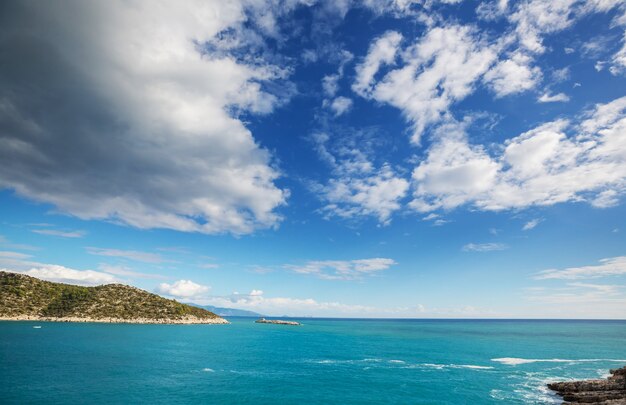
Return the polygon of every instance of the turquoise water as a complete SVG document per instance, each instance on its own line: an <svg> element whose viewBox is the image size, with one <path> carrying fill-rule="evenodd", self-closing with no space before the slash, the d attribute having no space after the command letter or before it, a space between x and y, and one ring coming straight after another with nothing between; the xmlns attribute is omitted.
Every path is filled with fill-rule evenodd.
<svg viewBox="0 0 626 405"><path fill-rule="evenodd" d="M611 367L626 366L626 321L474 321L422 320L343 320L303 319L303 327L257 324L248 318L231 318L232 325L130 325L0 322L0 403L322 403L353 404L374 403L433 404L550 403L557 400L543 388L547 381L604 376Z"/></svg>

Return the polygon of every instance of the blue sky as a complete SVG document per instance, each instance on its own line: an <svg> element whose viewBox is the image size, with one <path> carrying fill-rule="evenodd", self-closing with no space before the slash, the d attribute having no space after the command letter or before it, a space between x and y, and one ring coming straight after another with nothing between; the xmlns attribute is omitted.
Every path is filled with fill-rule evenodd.
<svg viewBox="0 0 626 405"><path fill-rule="evenodd" d="M375 317L626 318L626 310L626 58L626 7L620 1L363 1L242 0L230 2L115 2L92 4L68 1L45 4L5 2L0 17L0 268L55 281L93 285L120 281L186 302L246 309L273 315Z"/></svg>

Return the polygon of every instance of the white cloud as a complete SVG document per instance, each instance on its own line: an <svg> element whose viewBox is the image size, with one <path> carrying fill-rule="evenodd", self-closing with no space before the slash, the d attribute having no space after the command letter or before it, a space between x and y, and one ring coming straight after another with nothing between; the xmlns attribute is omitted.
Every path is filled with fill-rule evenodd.
<svg viewBox="0 0 626 405"><path fill-rule="evenodd" d="M357 65L356 70L356 80L352 88L358 95L367 96L372 90L372 85L374 77L379 70L381 66L391 64L394 62L402 36L399 32L389 31L378 38L370 45L368 53L363 62Z"/></svg>
<svg viewBox="0 0 626 405"><path fill-rule="evenodd" d="M389 64L394 60L401 37L396 33L390 33L374 42L363 63L357 66L357 79L352 89L362 96L392 105L400 109L413 126L412 142L419 145L421 136L427 126L438 122L443 119L451 104L464 98L473 91L473 84L486 72L497 57L496 49L483 40L477 31L469 26L451 25L431 29L415 43L402 52L403 65L386 73L380 81L374 83L374 75L383 63Z"/></svg>
<svg viewBox="0 0 626 405"><path fill-rule="evenodd" d="M324 76L322 80L322 87L325 95L329 97L334 97L339 89L339 80L343 78L345 66L350 62L351 62L354 56L350 51L343 50L339 53L340 57L339 66L337 70L337 73Z"/></svg>
<svg viewBox="0 0 626 405"><path fill-rule="evenodd" d="M551 93L547 92L543 94L536 100L540 103L562 102L567 102L570 100L569 96L563 93L553 94L549 94Z"/></svg>
<svg viewBox="0 0 626 405"><path fill-rule="evenodd" d="M289 85L282 85L290 70L267 63L253 50L261 35L278 36L274 14L295 7L296 2L273 3L188 1L180 4L148 1L126 2L121 0L96 3L75 1L39 4L15 4L6 8L0 35L5 39L0 84L3 90L0 105L0 121L5 137L0 140L0 158L4 167L0 175L0 187L13 189L21 196L55 205L59 210L84 219L108 219L140 228L161 228L210 233L230 232L240 234L277 225L282 217L274 211L285 202L289 191L280 189L273 183L280 173L273 165L270 153L259 146L238 116L240 112L266 114L290 97ZM237 58L234 51L245 49L251 58ZM273 94L264 90L268 82L277 90ZM20 91L26 82L31 91Z"/></svg>
<svg viewBox="0 0 626 405"><path fill-rule="evenodd" d="M626 314L626 298L622 285L616 285L581 283L568 283L563 286L552 288L542 288L526 289L525 298L531 302L541 304L539 314L545 318L547 313L556 318L569 317L588 319L592 318L609 319L623 319Z"/></svg>
<svg viewBox="0 0 626 405"><path fill-rule="evenodd" d="M469 252L480 252L499 251L503 250L508 249L507 245L500 243L482 243L478 244L474 243L470 243L462 246L462 251Z"/></svg>
<svg viewBox="0 0 626 405"><path fill-rule="evenodd" d="M45 280L64 283L92 286L119 282L117 278L110 274L89 270L76 270L58 265L46 265L41 267L35 268L22 272L22 273Z"/></svg>
<svg viewBox="0 0 626 405"><path fill-rule="evenodd" d="M523 228L521 229L525 231L534 229L538 224L542 222L542 219L536 218L537 219L533 219L524 224Z"/></svg>
<svg viewBox="0 0 626 405"><path fill-rule="evenodd" d="M248 310L270 315L313 316L366 316L369 314L376 313L376 309L371 307L360 305L351 305L338 302L321 302L312 298L268 297L258 290L253 290L248 294L241 294L235 293L229 296L213 296L192 300L201 305L211 305L221 307L234 308Z"/></svg>
<svg viewBox="0 0 626 405"><path fill-rule="evenodd" d="M554 70L552 73L552 77L555 81L560 82L561 82L565 81L569 79L571 74L570 71L569 67L565 67L563 68Z"/></svg>
<svg viewBox="0 0 626 405"><path fill-rule="evenodd" d="M540 81L542 77L541 69L531 66L533 59L527 55L518 51L512 54L510 58L501 60L490 69L484 76L484 80L492 89L495 93L497 97L501 97L529 90L535 87Z"/></svg>
<svg viewBox="0 0 626 405"><path fill-rule="evenodd" d="M543 36L552 33L560 31L570 26L574 21L573 15L575 11L574 7L578 0L556 0L552 1L534 0L520 2L516 10L509 16L509 20L516 25L515 29L521 45L529 51L537 53L542 53L546 50L543 44Z"/></svg>
<svg viewBox="0 0 626 405"><path fill-rule="evenodd" d="M421 213L440 209L451 209L468 203L479 209L493 211L555 204L570 201L594 201L598 206L615 204L618 195L626 191L626 144L623 136L626 126L626 96L606 104L600 104L574 121L558 120L541 125L505 142L500 148L495 148L499 155L491 156L482 146L470 144L464 131L464 124L453 123L443 127L439 139L430 149L425 160L420 163L413 173L414 200L409 205Z"/></svg>
<svg viewBox="0 0 626 405"><path fill-rule="evenodd" d="M624 37L622 40L623 44L621 48L618 52L614 54L611 60L611 66L609 69L612 74L615 75L626 73L626 30L624 33Z"/></svg>
<svg viewBox="0 0 626 405"><path fill-rule="evenodd" d="M25 274L42 279L55 282L83 285L97 285L120 282L114 275L91 270L78 270L63 266L54 264L41 263L33 260L31 255L9 251L0 251L0 269L4 271L15 272Z"/></svg>
<svg viewBox="0 0 626 405"><path fill-rule="evenodd" d="M197 297L206 296L211 289L207 286L201 285L189 280L178 280L172 284L162 283L158 286L157 290L159 293L178 298L188 299Z"/></svg>
<svg viewBox="0 0 626 405"><path fill-rule="evenodd" d="M401 208L400 201L406 194L410 183L404 179L396 176L388 165L384 165L377 173L362 178L344 177L330 180L328 185L321 187L322 197L328 204L322 209L327 215L348 218L373 215L377 217L379 222L385 225L390 223L392 213Z"/></svg>
<svg viewBox="0 0 626 405"><path fill-rule="evenodd" d="M383 258L373 258L369 259L363 259L346 261L338 260L314 261L310 261L302 265L286 265L283 267L300 274L304 274L313 275L323 279L334 280L358 280L365 276L372 275L388 269L393 265L397 264L393 259Z"/></svg>
<svg viewBox="0 0 626 405"><path fill-rule="evenodd" d="M504 16L507 10L508 6L508 0L498 0L496 1L484 1L480 3L476 9L477 16L481 19L488 21L495 20L499 18Z"/></svg>
<svg viewBox="0 0 626 405"><path fill-rule="evenodd" d="M405 197L409 187L409 182L398 176L388 163L383 163L378 170L368 156L373 151L363 151L356 146L365 147L372 142L368 139L346 137L335 143L331 142L330 136L325 133L317 133L312 136L312 140L321 159L330 165L333 171L333 175L325 185L314 184L311 189L327 204L320 210L328 217L336 216L346 218L351 218L361 216L375 216L381 224L385 225L390 223L392 213L401 208L400 200Z"/></svg>
<svg viewBox="0 0 626 405"><path fill-rule="evenodd" d="M353 102L352 100L346 97L341 96L336 98L332 101L330 107L334 112L335 116L340 116L347 112L352 108Z"/></svg>
<svg viewBox="0 0 626 405"><path fill-rule="evenodd" d="M447 135L431 147L426 158L413 172L414 194L417 198L410 203L411 207L421 212L432 211L439 208L450 209L462 204L469 200L474 200L491 189L499 171L500 165L491 158L482 147L469 145L465 137L463 128L455 124L447 124L439 129ZM421 198L423 196L432 196L432 199Z"/></svg>
<svg viewBox="0 0 626 405"><path fill-rule="evenodd" d="M619 5L617 2L586 2L578 0L560 0L554 1L531 0L514 2L503 1L484 3L477 9L478 17L489 20L505 16L513 27L494 38L472 26L455 25L434 16L424 21L426 26L426 33L406 49L400 51L400 33L389 32L373 41L363 62L357 66L357 76L352 89L361 96L394 106L401 111L413 127L412 142L419 145L423 132L430 126L451 118L450 107L474 92L477 83L480 79L491 88L498 98L530 90L539 84L543 76L539 67L534 65L536 56L545 52L543 41L545 36L565 30L582 17L591 13L604 12ZM545 94L540 101L567 101L564 94L553 96ZM385 67L394 63L398 59L399 68L390 68L387 72L379 73ZM614 57L616 67L621 61L621 52ZM566 71L562 70L557 75L561 81ZM383 77L379 80L375 79L376 74Z"/></svg>
<svg viewBox="0 0 626 405"><path fill-rule="evenodd" d="M608 189L599 193L591 202L594 207L601 208L607 208L612 207L618 205L619 201L619 193L612 189Z"/></svg>
<svg viewBox="0 0 626 405"><path fill-rule="evenodd" d="M102 248L88 247L87 249L88 253L95 255L113 257L117 257L131 260L136 261L148 263L161 263L165 261L165 260L161 255L154 253L131 250L109 249Z"/></svg>
<svg viewBox="0 0 626 405"><path fill-rule="evenodd" d="M553 279L563 279L570 280L599 278L613 276L626 275L626 256L621 256L599 260L600 264L596 265L578 267L574 267L562 269L550 269L542 271L536 274L534 278L538 280Z"/></svg>
<svg viewBox="0 0 626 405"><path fill-rule="evenodd" d="M131 268L126 266L117 265L113 265L105 263L101 263L98 267L99 270L103 272L119 276L131 277L131 278L154 279L165 279L166 277L162 275L149 273L143 273L135 271Z"/></svg>
<svg viewBox="0 0 626 405"><path fill-rule="evenodd" d="M32 232L45 235L57 236L67 238L81 238L85 236L86 232L78 230L76 231L66 231L50 229L33 229Z"/></svg>

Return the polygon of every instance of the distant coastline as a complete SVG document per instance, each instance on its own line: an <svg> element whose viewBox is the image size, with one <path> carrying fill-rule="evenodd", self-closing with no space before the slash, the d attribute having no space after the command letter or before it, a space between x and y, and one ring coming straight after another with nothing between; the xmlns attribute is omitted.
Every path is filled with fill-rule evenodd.
<svg viewBox="0 0 626 405"><path fill-rule="evenodd" d="M180 303L137 288L119 284L111 284L93 287L79 286L45 281L22 274L0 271L0 320L9 321L24 321L98 323L159 324L229 324L227 320L205 309Z"/></svg>
<svg viewBox="0 0 626 405"><path fill-rule="evenodd" d="M205 319L194 317L189 317L178 319L161 319L139 318L130 319L116 318L103 318L81 317L46 317L23 315L18 316L0 316L0 321L26 321L49 322L76 323L108 323L131 324L230 324L225 318L211 318Z"/></svg>

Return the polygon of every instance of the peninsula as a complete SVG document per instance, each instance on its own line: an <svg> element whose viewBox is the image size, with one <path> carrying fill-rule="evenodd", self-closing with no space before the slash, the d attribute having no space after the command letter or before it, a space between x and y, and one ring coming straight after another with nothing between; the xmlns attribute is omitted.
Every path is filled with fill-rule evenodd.
<svg viewBox="0 0 626 405"><path fill-rule="evenodd" d="M606 379L600 379L552 383L547 385L550 389L557 392L563 399L565 404L585 404L608 405L626 405L626 367L614 370L610 370L611 375Z"/></svg>
<svg viewBox="0 0 626 405"><path fill-rule="evenodd" d="M294 321L274 320L270 320L263 318L258 319L254 322L259 323L274 324L287 325L300 326L302 325L298 322Z"/></svg>
<svg viewBox="0 0 626 405"><path fill-rule="evenodd" d="M0 271L0 320L25 320L71 322L134 323L157 324L225 324L229 322L207 310L180 303L134 287L120 284L111 284L93 287L86 287L45 281L22 274Z"/></svg>

